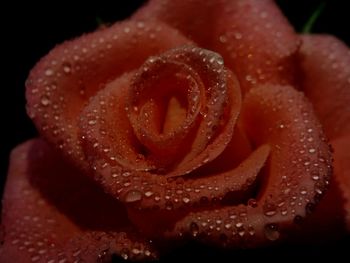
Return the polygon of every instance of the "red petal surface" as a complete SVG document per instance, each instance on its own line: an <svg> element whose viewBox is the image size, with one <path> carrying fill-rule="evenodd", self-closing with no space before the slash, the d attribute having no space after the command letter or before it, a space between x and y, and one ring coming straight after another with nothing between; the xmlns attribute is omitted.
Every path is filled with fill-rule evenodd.
<svg viewBox="0 0 350 263"><path fill-rule="evenodd" d="M334 174L330 181L330 188L327 192L324 197L311 215L301 222L300 227L300 231L296 233L296 243L301 241L306 243L311 242L324 242L332 239L338 239L342 237L350 228L350 164L349 166L350 155L348 150L350 146L350 136L347 135L331 141L332 148L334 149Z"/></svg>
<svg viewBox="0 0 350 263"><path fill-rule="evenodd" d="M176 236L180 233L190 235L206 242L235 247L254 246L268 243L285 237L292 231L294 223L299 223L304 216L312 211L326 189L329 182L331 171L331 156L328 144L325 141L320 125L315 117L311 107L305 99L302 94L290 87L272 86L264 86L250 90L243 104L243 121L250 137L256 145L267 143L271 145L271 155L267 169L268 173L262 180L256 200L248 202L248 204L190 213L175 225L174 231L169 232L169 236Z"/></svg>
<svg viewBox="0 0 350 263"><path fill-rule="evenodd" d="M192 238L224 247L253 247L292 236L299 231L312 235L304 228L314 224L320 228L331 224L335 232L343 228L344 217L350 230L349 132L350 128L350 63L349 48L330 36L302 36L303 44L298 54L300 40L272 0L187 0L151 0L130 20L65 43L57 47L39 62L31 72L27 84L28 113L49 143L59 149L62 157L40 139L30 141L18 147L13 153L5 192L3 217L4 243L0 251L0 262L57 261L84 261L91 262L109 260L113 254L132 259L151 259L157 256L150 244L156 240ZM313 215L304 221L305 216L313 212L331 182L331 155L328 143L312 107L323 124L335 150L335 173L329 193ZM314 105L309 104L303 95L291 86L301 79L304 92ZM158 238L152 241L141 239L139 232L149 238ZM296 70L297 62L301 63L301 76ZM327 211L335 214L318 219ZM242 98L244 94L243 110L239 117ZM332 202L336 202L331 211L327 208ZM209 50L193 46L191 41ZM70 160L75 169L65 162Z"/></svg>
<svg viewBox="0 0 350 263"><path fill-rule="evenodd" d="M175 30L161 23L123 22L110 27L81 37L72 41L68 41L57 47L39 62L31 72L27 84L27 99L28 103L27 110L39 130L50 142L61 149L63 153L71 157L78 164L86 168L86 164L80 161L84 158L78 138L78 115L90 97L112 80L129 71L137 68L151 55L157 54L172 47L190 42Z"/></svg>
<svg viewBox="0 0 350 263"><path fill-rule="evenodd" d="M94 262L110 260L112 254L116 254L124 258L139 259L154 258L155 254L148 241L141 239L128 221L125 208L98 188L89 178L84 176L68 165L40 139L29 141L15 149L12 154L8 180L6 185L3 203L2 224L4 231L4 243L0 249L0 262L57 262L66 260L68 262Z"/></svg>
<svg viewBox="0 0 350 263"><path fill-rule="evenodd" d="M211 185L219 188L216 198L224 196L229 190L225 185L233 185L239 178L222 185L213 183L211 178L185 180L179 177L209 162L222 153L231 140L240 105L240 97L239 86L233 75L224 68L221 57L213 52L195 47L185 46L167 52L158 57L151 57L136 73L134 77L126 75L111 83L103 90L99 92L82 113L81 118L81 130L84 141L84 149L95 171L97 180L101 182L105 189L124 202L137 204L138 209L154 208L170 210L168 208L189 207L205 196L210 200L209 191L199 189L199 185ZM169 133L162 132L159 128L160 116L167 107L162 104L170 100L163 99L175 95L187 99L186 116L181 124ZM165 166L170 155L172 162L170 167ZM243 149L250 146L239 146Z"/></svg>
<svg viewBox="0 0 350 263"><path fill-rule="evenodd" d="M325 129L327 136L331 139L344 135L350 132L350 109L349 105L350 101L350 49L344 43L332 36L324 35L303 35L302 38L303 43L300 52L300 58L302 69L302 87L306 95L311 101L320 120Z"/></svg>
<svg viewBox="0 0 350 263"><path fill-rule="evenodd" d="M176 222L189 213L199 210L208 209L213 209L222 207L221 203L239 203L246 199L252 192L257 183L257 176L265 164L270 152L270 147L265 144L255 151L235 169L201 178L178 180L173 184L168 183L167 185L163 186L166 190L165 205L165 210L154 209L142 210L137 206L129 210L129 215L132 221L148 236L162 238L165 232L172 228ZM161 188L160 193L165 192ZM154 222L150 225L148 222Z"/></svg>
<svg viewBox="0 0 350 263"><path fill-rule="evenodd" d="M295 72L294 68L296 52L300 41L286 19L272 0L240 0L202 1L198 0L184 1L176 1L152 0L133 17L133 18L151 20L158 19L178 29L202 47L208 48L221 54L227 66L236 73L244 92L257 84L267 83L286 84L294 83Z"/></svg>
<svg viewBox="0 0 350 263"><path fill-rule="evenodd" d="M344 201L342 202L346 217L345 218L345 222L347 226L348 232L350 229L350 154L349 150L350 144L350 134L345 136L341 137L334 140L331 143L334 149L334 165L335 181L340 191Z"/></svg>

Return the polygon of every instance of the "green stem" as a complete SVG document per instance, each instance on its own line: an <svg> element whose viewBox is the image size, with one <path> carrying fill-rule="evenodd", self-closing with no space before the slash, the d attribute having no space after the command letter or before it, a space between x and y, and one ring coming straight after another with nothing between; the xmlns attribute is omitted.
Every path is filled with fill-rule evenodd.
<svg viewBox="0 0 350 263"><path fill-rule="evenodd" d="M311 17L308 20L304 26L302 30L302 33L311 33L314 25L317 20L322 13L326 5L326 2L324 1L320 3L320 4L313 13Z"/></svg>

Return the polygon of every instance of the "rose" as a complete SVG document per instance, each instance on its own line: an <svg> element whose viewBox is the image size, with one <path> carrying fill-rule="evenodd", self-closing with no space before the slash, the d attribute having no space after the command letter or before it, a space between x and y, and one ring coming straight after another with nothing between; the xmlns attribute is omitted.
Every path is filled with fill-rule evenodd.
<svg viewBox="0 0 350 263"><path fill-rule="evenodd" d="M330 156L317 120L305 98L286 84L300 83L315 106L318 115L331 139L347 142L347 79L349 75L348 67L344 66L340 79L335 80L331 65L325 69L316 66L327 63L328 58L317 54L321 48L311 42L297 53L299 39L292 31L271 3L260 1L235 2L225 8L234 12L229 16L221 14L221 4L195 5L199 17L221 17L220 21L204 32L195 24L188 23L191 3L159 6L155 1L134 17L138 22L128 22L60 46L37 65L28 81L28 111L47 140L64 154L67 159L83 172L75 171L42 141L30 142L18 149L14 156L5 198L4 224L7 233L3 250L8 258L31 240L25 240L18 231L24 224L30 232L27 236L48 246L55 245L47 254L40 247L29 247L17 257L34 260L55 258L72 260L79 257L90 262L114 252L125 257L140 258L154 256L151 245L140 239L128 220L147 237L178 238L179 234L219 245L234 246L254 246L285 237L296 222L307 212L311 212L327 184ZM344 93L341 101L346 107L319 100L312 87L317 80L318 88L331 93L328 97L338 97L339 91ZM159 22L149 22L148 12L182 31L199 45L219 52L224 58L226 68L219 54L198 48L175 30ZM347 170L337 163L347 159L340 142L336 145L336 171L340 180ZM335 60L348 66L347 47L339 46ZM257 200L249 199L248 206L235 205L255 196L250 190L258 185L261 189ZM263 34L259 30L261 20L266 21L266 27L276 20L274 27ZM305 75L302 83L295 79L294 68L301 68ZM117 197L129 210L128 218L121 205L109 196ZM92 209L81 207L81 200L89 199ZM242 107L235 74L244 94ZM233 133L233 127L238 111L243 112ZM336 120L324 115L322 111L336 113ZM335 91L328 91L328 82L337 84ZM175 11L176 17L165 16L170 8ZM329 47L327 43L337 41L321 38L320 42ZM90 210L96 212L96 218L89 219ZM104 210L108 219L98 217ZM95 183L90 182L87 175L94 177ZM224 174L229 170L239 176ZM19 197L22 193L29 197L24 200ZM225 25L236 25L233 31ZM99 186L110 194L105 196ZM28 157L16 160L21 154ZM302 61L297 64L298 53ZM265 169L256 176L264 164ZM42 231L44 225L50 232ZM219 95L225 91L229 96ZM156 219L156 228L151 224Z"/></svg>

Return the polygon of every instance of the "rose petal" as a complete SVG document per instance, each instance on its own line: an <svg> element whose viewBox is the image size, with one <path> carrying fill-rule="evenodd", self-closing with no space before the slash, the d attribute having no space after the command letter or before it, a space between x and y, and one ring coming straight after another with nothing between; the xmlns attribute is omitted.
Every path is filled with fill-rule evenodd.
<svg viewBox="0 0 350 263"><path fill-rule="evenodd" d="M174 1L152 0L135 14L133 18L150 20L158 19L178 29L201 46L216 51L222 55L227 66L237 74L244 92L257 84L267 83L290 84L295 83L295 56L299 43L299 39L288 22L274 2L269 0L250 0L196 1ZM193 17L193 10L195 10L195 21Z"/></svg>
<svg viewBox="0 0 350 263"><path fill-rule="evenodd" d="M191 172L192 177L199 177L211 175L221 173L225 171L231 170L238 166L241 162L248 158L248 157L252 152L252 146L241 126L239 119L235 129L232 138L228 144L223 152L216 158L212 161L202 166L195 170Z"/></svg>
<svg viewBox="0 0 350 263"><path fill-rule="evenodd" d="M302 86L306 95L311 101L319 118L325 129L327 136L332 139L350 132L350 109L349 105L350 101L350 50L344 43L332 36L324 35L302 35L303 43L300 52L300 56L302 71Z"/></svg>
<svg viewBox="0 0 350 263"><path fill-rule="evenodd" d="M350 168L349 164L350 156L348 150L350 146L350 136L347 135L331 141L332 148L334 149L334 174L330 181L330 187L324 197L311 215L301 222L300 227L300 231L294 232L296 241L300 243L301 240L306 243L310 242L324 242L326 236L328 241L334 239L342 238L347 232L346 227L349 231L350 221ZM318 180L317 175L313 178Z"/></svg>
<svg viewBox="0 0 350 263"><path fill-rule="evenodd" d="M185 180L181 183L170 178L188 173L214 159L223 152L226 146L231 140L240 105L240 96L238 84L235 80L233 75L224 68L221 58L215 53L195 47L185 46L167 52L158 57L151 57L137 72L131 82L130 75L126 75L111 83L103 90L99 92L81 114L81 128L85 153L95 171L96 178L106 189L110 193L128 204L136 202L140 209L148 209L156 206L160 209L167 210L171 203L174 208L189 206L199 201L203 194L199 191L185 192L179 188L191 188L195 182ZM170 96L173 91L183 92L188 99L187 114L182 124L169 134L162 133L157 129L160 113L153 117L156 111L164 110L164 97ZM162 164L167 164L168 155L172 156L172 162L171 170L163 175L161 171L154 168L168 169ZM172 87L172 82L181 85L186 85L182 89L178 90ZM123 104L129 89L131 93L129 103ZM228 191L223 188L215 197L220 198ZM184 71L186 71L185 80L197 81L189 86L183 79ZM177 153L181 158L179 163L175 157ZM173 78L180 78L180 81L169 81ZM207 185L210 179L204 179ZM151 100L153 105L147 104ZM160 109L156 108L160 102ZM186 200L180 202L174 200Z"/></svg>
<svg viewBox="0 0 350 263"><path fill-rule="evenodd" d="M348 231L350 231L350 161L349 163L350 158L350 154L349 150L350 144L350 134L336 139L330 142L334 149L334 168L335 180L342 195L344 200L343 204L343 208L345 212L346 217L345 218L345 223L347 226Z"/></svg>
<svg viewBox="0 0 350 263"><path fill-rule="evenodd" d="M148 237L163 237L165 232L173 227L174 224L188 213L209 208L213 209L219 207L224 203L238 203L244 201L256 185L258 175L265 164L270 152L270 147L267 145L263 145L255 151L235 169L201 178L188 179L175 181L175 184L168 183L164 188L159 190L160 193L164 192L167 196L164 210L155 209L141 210L139 204L133 208L129 208L129 217ZM145 202L142 202L143 208L151 206ZM148 223L153 221L153 225Z"/></svg>
<svg viewBox="0 0 350 263"><path fill-rule="evenodd" d="M75 40L68 41L57 47L39 62L31 72L26 85L27 89L26 95L28 103L27 110L39 130L52 144L61 149L63 153L73 159L76 163L86 169L86 163L81 161L84 157L78 137L78 115L90 97L112 80L125 73L138 67L151 55L157 54L172 47L190 42L175 30L161 23L151 22L147 23L133 21L129 22L118 23L111 27L81 37Z"/></svg>
<svg viewBox="0 0 350 263"><path fill-rule="evenodd" d="M83 111L80 117L80 131L84 152L92 166L96 169L102 169L108 165L115 165L117 164L127 170L131 169L138 170L147 170L153 167L152 163L148 162L141 154L143 147L138 141L132 130L128 117L125 110L126 106L125 98L129 97L129 89L131 84L132 74L126 74L107 84L106 87L93 97L90 102ZM100 167L96 166L96 159L104 161Z"/></svg>
<svg viewBox="0 0 350 263"><path fill-rule="evenodd" d="M250 137L256 145L263 143L269 143L271 147L270 161L268 167L268 176L262 180L256 200L247 204L198 212L193 212L177 222L173 230L167 234L173 238L187 233L196 238L209 243L236 247L255 246L264 244L286 237L293 228L293 222L297 223L305 216L313 210L327 186L331 172L331 156L329 147L326 143L319 124L313 113L311 106L302 95L291 87L271 86L261 86L250 91L247 95L243 105L243 121ZM311 142L306 139L313 138Z"/></svg>
<svg viewBox="0 0 350 263"><path fill-rule="evenodd" d="M158 153L153 159L161 160L165 154L174 161L168 149L184 152L186 156L172 169L174 170L166 175L170 177L190 172L203 163L211 161L222 152L231 139L234 125L236 121L240 105L240 94L235 76L225 69L221 56L211 51L192 47L185 47L170 51L162 55L158 60L153 58L151 62L144 65L134 87L149 87L156 90L158 86L153 82L160 82L161 84L156 92L160 93L164 86L170 86L171 82L175 84L174 90L179 92L181 85L171 80L171 74L176 78L181 77L189 82L185 87L184 91L188 99L188 113L186 118L178 129L168 134L147 134L148 118L142 121L147 111L138 118L131 118L136 133L139 133L138 139L149 149L156 148ZM147 94L151 92L143 91L136 91L141 94ZM132 111L130 115L131 117L136 113ZM192 142L187 140L190 135ZM165 99L161 96L160 101ZM136 108L133 104L131 108Z"/></svg>
<svg viewBox="0 0 350 263"><path fill-rule="evenodd" d="M140 238L129 222L124 207L102 191L89 179L68 165L40 139L35 139L27 142L15 149L11 156L11 162L3 202L2 222L4 230L4 243L0 249L0 262L47 262L65 260L71 262L77 261L92 262L110 259L113 253L125 258L138 259L155 258L155 253L148 242Z"/></svg>

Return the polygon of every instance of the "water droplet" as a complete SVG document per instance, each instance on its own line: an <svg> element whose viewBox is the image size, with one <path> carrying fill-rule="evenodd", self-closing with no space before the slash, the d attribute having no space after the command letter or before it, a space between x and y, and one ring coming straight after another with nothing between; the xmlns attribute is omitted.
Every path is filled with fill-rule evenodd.
<svg viewBox="0 0 350 263"><path fill-rule="evenodd" d="M39 90L36 88L34 89L32 89L31 92L32 94L36 94Z"/></svg>
<svg viewBox="0 0 350 263"><path fill-rule="evenodd" d="M140 191L136 190L131 190L127 192L125 196L125 202L130 203L136 202L141 200L142 198L142 193Z"/></svg>
<svg viewBox="0 0 350 263"><path fill-rule="evenodd" d="M310 202L308 204L307 202L305 209L307 214L308 214L312 213L315 209L315 204Z"/></svg>
<svg viewBox="0 0 350 263"><path fill-rule="evenodd" d="M243 226L243 223L242 222L238 222L234 225L238 228L239 228Z"/></svg>
<svg viewBox="0 0 350 263"><path fill-rule="evenodd" d="M221 35L219 38L220 42L222 43L226 43L227 41L227 37L225 35Z"/></svg>
<svg viewBox="0 0 350 263"><path fill-rule="evenodd" d="M134 254L137 255L141 253L140 249L136 248L134 248L130 251Z"/></svg>
<svg viewBox="0 0 350 263"><path fill-rule="evenodd" d="M48 106L51 102L47 96L42 96L41 101L41 105L46 106Z"/></svg>
<svg viewBox="0 0 350 263"><path fill-rule="evenodd" d="M128 177L132 174L129 172L123 172L122 175L124 177Z"/></svg>
<svg viewBox="0 0 350 263"><path fill-rule="evenodd" d="M258 206L256 205L258 205L256 200L252 198L253 199L249 199L248 201L248 205L254 208Z"/></svg>
<svg viewBox="0 0 350 263"><path fill-rule="evenodd" d="M37 255L32 257L31 256L31 261L34 262L38 261L40 258L41 257Z"/></svg>
<svg viewBox="0 0 350 263"><path fill-rule="evenodd" d="M312 174L312 179L315 181L319 180L320 178L318 173L317 172L314 174Z"/></svg>
<svg viewBox="0 0 350 263"><path fill-rule="evenodd" d="M64 73L69 74L71 71L71 65L68 63L64 63L63 65L63 69Z"/></svg>
<svg viewBox="0 0 350 263"><path fill-rule="evenodd" d="M198 225L194 222L193 221L190 225L190 231L192 235L192 236L196 237L198 235L199 229Z"/></svg>
<svg viewBox="0 0 350 263"><path fill-rule="evenodd" d="M166 201L165 206L166 209L168 210L172 210L174 207L172 202L170 201Z"/></svg>
<svg viewBox="0 0 350 263"><path fill-rule="evenodd" d="M48 250L42 249L37 252L40 254L45 254L47 251Z"/></svg>
<svg viewBox="0 0 350 263"><path fill-rule="evenodd" d="M248 226L248 231L249 235L253 236L255 233L255 232L254 228L250 226L249 228Z"/></svg>
<svg viewBox="0 0 350 263"><path fill-rule="evenodd" d="M45 71L45 75L48 76L52 76L54 72L52 69L48 69Z"/></svg>
<svg viewBox="0 0 350 263"><path fill-rule="evenodd" d="M125 33L129 33L130 32L130 28L129 27L125 27L124 30Z"/></svg>
<svg viewBox="0 0 350 263"><path fill-rule="evenodd" d="M303 189L303 190L300 191L301 196L302 195L306 195L307 193L307 191Z"/></svg>
<svg viewBox="0 0 350 263"><path fill-rule="evenodd" d="M128 252L130 252L126 249L122 249L121 253L121 257L125 260L127 260L129 257Z"/></svg>
<svg viewBox="0 0 350 263"><path fill-rule="evenodd" d="M218 57L216 61L219 65L223 65L224 63L224 61L222 57Z"/></svg>
<svg viewBox="0 0 350 263"><path fill-rule="evenodd" d="M181 200L186 204L190 202L190 199L186 197L185 197Z"/></svg>
<svg viewBox="0 0 350 263"><path fill-rule="evenodd" d="M245 232L243 228L242 230L241 230L238 232L239 236L243 237L245 234Z"/></svg>
<svg viewBox="0 0 350 263"><path fill-rule="evenodd" d="M280 236L280 234L278 230L278 225L276 224L266 224L264 230L265 236L268 240L273 241L277 240Z"/></svg>
<svg viewBox="0 0 350 263"><path fill-rule="evenodd" d="M270 207L272 208L265 209L264 213L265 215L270 217L275 215L277 213L274 207Z"/></svg>
<svg viewBox="0 0 350 263"><path fill-rule="evenodd" d="M317 151L313 148L311 148L310 150L309 148L309 153L315 153Z"/></svg>
<svg viewBox="0 0 350 263"><path fill-rule="evenodd" d="M238 32L237 31L234 35L237 40L241 39L242 38L242 34Z"/></svg>
<svg viewBox="0 0 350 263"><path fill-rule="evenodd" d="M151 197L154 193L151 191L146 191L144 195L147 197Z"/></svg>
<svg viewBox="0 0 350 263"><path fill-rule="evenodd" d="M260 17L264 19L265 18L267 17L267 12L264 12L264 11L260 13Z"/></svg>
<svg viewBox="0 0 350 263"><path fill-rule="evenodd" d="M137 23L137 27L140 28L144 28L145 25L144 22L140 22L142 21L138 22Z"/></svg>
<svg viewBox="0 0 350 263"><path fill-rule="evenodd" d="M228 223L223 226L227 229L230 229L231 228L231 224L229 223Z"/></svg>
<svg viewBox="0 0 350 263"><path fill-rule="evenodd" d="M81 252L81 250L78 250L72 254L74 256L72 257L77 257Z"/></svg>
<svg viewBox="0 0 350 263"><path fill-rule="evenodd" d="M92 126L96 124L96 120L90 120L89 119L88 124Z"/></svg>
<svg viewBox="0 0 350 263"><path fill-rule="evenodd" d="M16 239L11 242L13 245L14 245L20 242L18 241L20 240Z"/></svg>

